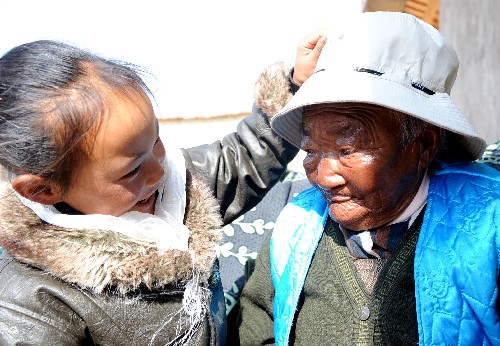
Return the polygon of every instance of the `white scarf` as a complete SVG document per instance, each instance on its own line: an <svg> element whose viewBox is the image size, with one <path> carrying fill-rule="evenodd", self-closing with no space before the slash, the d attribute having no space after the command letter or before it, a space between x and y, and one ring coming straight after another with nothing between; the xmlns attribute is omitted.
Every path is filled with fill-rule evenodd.
<svg viewBox="0 0 500 346"><path fill-rule="evenodd" d="M122 233L133 239L143 242L154 242L159 249L177 249L186 251L188 247L189 230L183 223L186 204L186 171L184 158L179 148L169 148L163 164L165 173L157 196L154 215L133 211L128 212L118 217L98 214L78 215L69 215L60 213L54 206L37 203L18 195L24 205L28 207L44 221L55 226L84 230L89 229L99 229Z"/></svg>

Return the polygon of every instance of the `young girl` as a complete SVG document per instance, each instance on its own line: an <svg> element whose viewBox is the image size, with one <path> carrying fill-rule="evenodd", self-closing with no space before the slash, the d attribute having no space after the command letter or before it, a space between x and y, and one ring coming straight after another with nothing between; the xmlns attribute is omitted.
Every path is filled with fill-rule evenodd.
<svg viewBox="0 0 500 346"><path fill-rule="evenodd" d="M184 150L164 146L159 136L159 126L150 99L152 95L133 66L108 60L72 46L52 41L37 41L19 46L6 53L0 60L0 163L8 172L9 182L2 185L0 193L0 245L5 250L0 259L0 344L115 345L146 345L167 344L224 345L226 336L224 302L215 259L219 228L255 205L278 179L298 150L272 133L267 116L255 105L252 114L240 122L237 131L214 143ZM257 93L261 104L278 108L290 97L293 84L285 67L276 65L264 72L259 80ZM308 75L321 47L317 44L320 34L299 43L294 80L299 83Z"/></svg>

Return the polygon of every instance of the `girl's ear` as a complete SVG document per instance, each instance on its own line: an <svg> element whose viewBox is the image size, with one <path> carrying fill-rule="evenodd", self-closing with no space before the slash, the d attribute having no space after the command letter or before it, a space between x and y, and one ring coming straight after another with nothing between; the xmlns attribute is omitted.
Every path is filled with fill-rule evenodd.
<svg viewBox="0 0 500 346"><path fill-rule="evenodd" d="M53 183L48 182L43 178L37 175L31 174L23 174L14 178L11 183L15 191L25 198L46 205L52 205L62 201L61 196L60 189Z"/></svg>

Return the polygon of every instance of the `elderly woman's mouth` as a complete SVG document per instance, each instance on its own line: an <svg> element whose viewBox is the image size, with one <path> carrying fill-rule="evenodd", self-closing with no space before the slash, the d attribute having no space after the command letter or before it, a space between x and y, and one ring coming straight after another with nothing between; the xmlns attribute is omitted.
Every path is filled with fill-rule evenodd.
<svg viewBox="0 0 500 346"><path fill-rule="evenodd" d="M351 195L331 194L327 194L323 193L323 196L327 203L341 203L349 201L353 199Z"/></svg>

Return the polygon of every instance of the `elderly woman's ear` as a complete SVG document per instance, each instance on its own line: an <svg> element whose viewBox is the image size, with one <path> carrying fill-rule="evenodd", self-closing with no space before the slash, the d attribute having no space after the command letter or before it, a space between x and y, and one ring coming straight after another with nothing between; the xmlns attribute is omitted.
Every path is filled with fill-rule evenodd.
<svg viewBox="0 0 500 346"><path fill-rule="evenodd" d="M434 159L440 147L441 142L441 138L443 134L443 129L433 125L428 125L417 138L420 142L420 150L419 165L423 168L427 168Z"/></svg>

